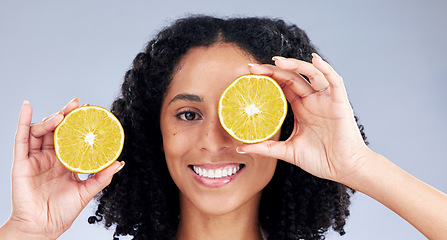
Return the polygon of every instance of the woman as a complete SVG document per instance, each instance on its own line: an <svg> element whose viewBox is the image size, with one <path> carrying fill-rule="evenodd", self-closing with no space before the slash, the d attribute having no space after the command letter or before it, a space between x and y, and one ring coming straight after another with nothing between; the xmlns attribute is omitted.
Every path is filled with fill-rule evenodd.
<svg viewBox="0 0 447 240"><path fill-rule="evenodd" d="M122 123L126 133L125 148L118 163L82 182L56 162L52 143L52 131L67 113L78 106L78 100L72 101L61 111L40 123L30 126L31 108L27 102L23 105L17 131L13 172L13 210L10 218L0 230L0 235L12 239L34 238L55 239L68 228L85 205L106 186L99 196L98 210L90 222L104 220L106 227L116 224L116 236L129 234L139 239L322 239L330 226L342 234L348 211L350 188L363 192L380 201L412 224L429 238L438 239L446 235L447 196L422 183L367 147L362 127L356 123L341 77L318 55L304 32L281 21L255 18L225 20L209 17L192 17L180 20L160 33L134 61L132 69L127 72L122 88L122 95L114 102L112 110ZM269 141L251 145L244 145L231 138L222 128L217 117L217 103L221 93L237 76L248 73L270 75L281 85L292 109L280 133ZM233 174L222 179L199 176L195 171L195 167L210 171L234 169ZM113 175L123 168L125 160L127 166L112 179Z"/></svg>

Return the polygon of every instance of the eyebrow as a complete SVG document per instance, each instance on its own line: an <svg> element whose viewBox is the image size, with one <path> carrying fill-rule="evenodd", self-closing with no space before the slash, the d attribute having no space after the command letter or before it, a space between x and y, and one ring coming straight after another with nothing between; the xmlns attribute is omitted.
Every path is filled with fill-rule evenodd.
<svg viewBox="0 0 447 240"><path fill-rule="evenodd" d="M186 100L196 102L202 102L203 100L198 95L192 94L177 94L168 104L168 105L177 100Z"/></svg>

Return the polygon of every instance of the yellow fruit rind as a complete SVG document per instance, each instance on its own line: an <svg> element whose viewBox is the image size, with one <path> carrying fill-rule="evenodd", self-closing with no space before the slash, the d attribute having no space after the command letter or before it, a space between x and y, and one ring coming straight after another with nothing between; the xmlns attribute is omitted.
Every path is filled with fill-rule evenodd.
<svg viewBox="0 0 447 240"><path fill-rule="evenodd" d="M124 131L118 119L110 112L107 109L97 106L90 105L77 108L70 112L56 128L54 134L54 144L56 156L63 165L71 171L79 173L88 174L99 172L112 164L120 156L124 142Z"/></svg>
<svg viewBox="0 0 447 240"><path fill-rule="evenodd" d="M255 143L267 140L274 136L280 129L287 113L287 101L281 88L275 80L267 76L261 75L254 75L250 74L241 76L236 79L223 92L219 102L219 118L222 126L232 137L239 141L246 143ZM276 91L265 92L260 88L265 84L271 84ZM279 112L275 112L272 114L267 114L268 110L274 108L278 108ZM256 135L261 132L265 132L263 135ZM239 126L239 128L234 130L235 126ZM241 84L247 86L241 88ZM271 130L266 132L266 128ZM251 125L254 127L246 127Z"/></svg>

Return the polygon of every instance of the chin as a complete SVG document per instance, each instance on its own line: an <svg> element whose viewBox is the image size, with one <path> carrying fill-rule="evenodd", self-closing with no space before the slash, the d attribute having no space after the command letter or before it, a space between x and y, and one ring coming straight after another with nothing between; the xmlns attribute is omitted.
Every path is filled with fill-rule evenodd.
<svg viewBox="0 0 447 240"><path fill-rule="evenodd" d="M211 192L190 198L186 197L185 195L181 194L183 204L191 204L195 210L207 215L216 216L222 216L236 211L242 208L258 209L259 205L259 201L262 193L262 191L255 192L253 195L249 196L237 196L238 190L230 194L228 192L224 192L218 193L212 190ZM248 191L241 191L247 193L247 192Z"/></svg>

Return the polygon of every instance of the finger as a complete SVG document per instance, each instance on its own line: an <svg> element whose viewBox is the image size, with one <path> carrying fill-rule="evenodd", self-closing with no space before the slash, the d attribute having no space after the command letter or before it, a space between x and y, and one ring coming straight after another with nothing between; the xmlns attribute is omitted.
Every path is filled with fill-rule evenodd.
<svg viewBox="0 0 447 240"><path fill-rule="evenodd" d="M282 89L287 100L290 104L291 109L294 114L294 117L297 119L301 118L300 110L301 111L303 110L302 99L302 98L294 93L290 88L286 87Z"/></svg>
<svg viewBox="0 0 447 240"><path fill-rule="evenodd" d="M342 80L340 75L338 75L334 69L316 53L313 53L312 56L313 56L312 60L313 66L321 72L325 77L330 84L335 87L340 85L341 80Z"/></svg>
<svg viewBox="0 0 447 240"><path fill-rule="evenodd" d="M57 112L45 117L40 121L42 122L46 122L51 119L56 115L59 114L64 115L64 113L62 109L61 111ZM34 125L38 124L36 123L32 124Z"/></svg>
<svg viewBox="0 0 447 240"><path fill-rule="evenodd" d="M77 98L75 98L71 100L67 105L63 107L61 111L45 117L42 120L42 122L44 122L48 120L53 117L57 114L62 114L64 116L66 115L74 109L78 107L79 105L79 99Z"/></svg>
<svg viewBox="0 0 447 240"><path fill-rule="evenodd" d="M313 55L312 61L313 65L324 75L329 83L334 87L338 87L343 86L343 79L332 67L317 54L313 52L312 57Z"/></svg>
<svg viewBox="0 0 447 240"><path fill-rule="evenodd" d="M32 108L28 101L24 101L20 111L19 117L18 126L15 137L14 154L14 161L18 161L23 160L28 158L29 147L30 131L30 126L32 118Z"/></svg>
<svg viewBox="0 0 447 240"><path fill-rule="evenodd" d="M311 63L296 59L279 57L274 57L275 63L276 66L282 69L287 70L293 71L297 73L303 74L309 78L310 84L314 90L314 91L318 92L328 87L329 83L325 78L324 74Z"/></svg>
<svg viewBox="0 0 447 240"><path fill-rule="evenodd" d="M329 82L332 94L334 94L334 97L347 98L347 93L343 82L343 78L325 61L317 54L313 53L313 57L312 61L314 66L324 75L328 82Z"/></svg>
<svg viewBox="0 0 447 240"><path fill-rule="evenodd" d="M62 115L62 118L74 109L78 107L79 107L79 99L77 98L73 98L67 105L62 108L62 110L58 112L48 116L42 119L42 122L38 123L32 124L31 131L31 135L36 138L39 138L43 136L49 132L53 131L60 122L62 120L61 117ZM35 149L37 145L39 145L39 149L40 148L40 144L35 144L33 149Z"/></svg>
<svg viewBox="0 0 447 240"><path fill-rule="evenodd" d="M79 107L79 98L74 98L65 106L64 106L60 112L54 114L49 116L49 117L44 118L42 122L48 121L51 118L55 116L53 115L59 114L64 116L76 108ZM52 134L47 134L43 136L42 145L41 149L50 150L54 149L54 135Z"/></svg>
<svg viewBox="0 0 447 240"><path fill-rule="evenodd" d="M282 88L283 90L283 92L286 98L291 105L292 107L298 103L299 103L300 99L302 98L296 94L290 87L286 86Z"/></svg>
<svg viewBox="0 0 447 240"><path fill-rule="evenodd" d="M62 111L55 114L44 122L37 123L31 125L30 132L29 147L29 151L32 153L41 150L43 142L43 137L53 132L57 125L62 121L63 117L63 112Z"/></svg>
<svg viewBox="0 0 447 240"><path fill-rule="evenodd" d="M82 192L80 192L82 200L83 199L84 199L86 204L98 193L108 185L109 185L111 181L114 174L118 172L124 167L125 163L124 161L119 162L117 161L105 169L95 174L91 177L84 181L83 182L84 188Z"/></svg>
<svg viewBox="0 0 447 240"><path fill-rule="evenodd" d="M306 96L315 92L315 91L306 80L298 73L287 70L282 69L272 65L261 65L249 64L249 71L254 74L258 74L265 75L269 76L276 80L281 87L287 86L293 90L293 92L301 97Z"/></svg>
<svg viewBox="0 0 447 240"><path fill-rule="evenodd" d="M54 148L54 134L47 134L42 137L41 149L44 150L53 150Z"/></svg>
<svg viewBox="0 0 447 240"><path fill-rule="evenodd" d="M71 100L67 105L63 107L62 111L64 112L64 116L66 115L73 110L78 107L79 107L79 98L75 98Z"/></svg>
<svg viewBox="0 0 447 240"><path fill-rule="evenodd" d="M288 153L287 152L286 143L283 141L278 141L268 140L263 142L254 144L244 144L240 146L238 146L236 150L238 153L247 154L257 154L268 157L276 159L279 159L287 161L288 157L287 158Z"/></svg>

